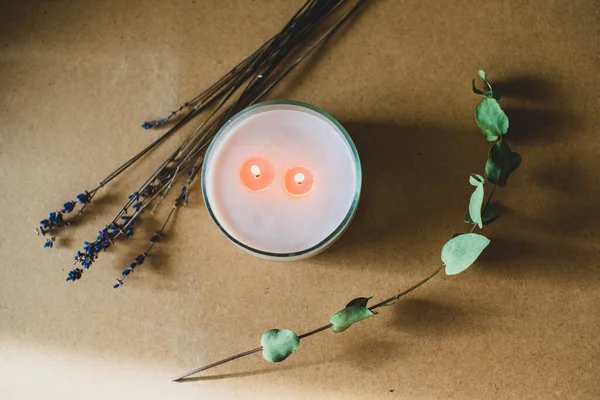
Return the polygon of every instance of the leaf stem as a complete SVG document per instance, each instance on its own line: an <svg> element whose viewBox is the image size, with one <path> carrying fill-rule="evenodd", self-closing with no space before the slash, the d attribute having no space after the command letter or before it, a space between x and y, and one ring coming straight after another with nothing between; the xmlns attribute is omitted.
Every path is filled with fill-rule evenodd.
<svg viewBox="0 0 600 400"><path fill-rule="evenodd" d="M439 266L434 272L424 279L405 290L388 299L369 307L369 310L373 310L380 307L385 306L391 305L398 301L401 297L411 292L421 286L425 283L431 279L436 275L443 269L444 265Z"/></svg>
<svg viewBox="0 0 600 400"><path fill-rule="evenodd" d="M482 209L482 214L486 209L488 205L489 205L491 201L497 186L496 184L492 184L492 189L487 199L485 204Z"/></svg>
<svg viewBox="0 0 600 400"><path fill-rule="evenodd" d="M262 346L240 353L218 361L204 366L187 372L171 379L175 382L179 381L189 376L212 368L234 360L248 355L256 353L262 350Z"/></svg>
<svg viewBox="0 0 600 400"><path fill-rule="evenodd" d="M172 381L179 381L187 377L207 370L245 356L256 353L264 349L262 346L239 353L213 363L194 369L172 378ZM431 274L422 280L401 292L368 308L369 310L373 310L377 308L394 304L403 296L413 291L431 279L443 269L444 265L439 267ZM331 323L310 331L298 336L299 340L308 337L326 330L333 326Z"/></svg>

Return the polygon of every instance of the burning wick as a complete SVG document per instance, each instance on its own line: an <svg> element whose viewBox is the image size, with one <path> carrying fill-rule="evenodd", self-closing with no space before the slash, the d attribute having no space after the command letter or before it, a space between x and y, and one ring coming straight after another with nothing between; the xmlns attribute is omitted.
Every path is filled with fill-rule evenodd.
<svg viewBox="0 0 600 400"><path fill-rule="evenodd" d="M283 182L285 191L290 195L294 197L302 197L308 195L312 191L314 180L314 176L309 168L302 166L295 166L287 171Z"/></svg>
<svg viewBox="0 0 600 400"><path fill-rule="evenodd" d="M259 192L267 189L272 183L275 177L275 172L273 166L265 159L257 157L249 159L241 166L240 173L240 177L241 181L246 188L253 192Z"/></svg>

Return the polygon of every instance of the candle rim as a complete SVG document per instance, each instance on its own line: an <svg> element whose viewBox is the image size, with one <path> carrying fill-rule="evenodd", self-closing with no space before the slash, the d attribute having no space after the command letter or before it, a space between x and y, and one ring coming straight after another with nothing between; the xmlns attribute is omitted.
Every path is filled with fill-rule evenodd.
<svg viewBox="0 0 600 400"><path fill-rule="evenodd" d="M210 217L224 235L236 245L249 252L269 258L281 259L296 258L324 249L340 236L340 235L347 227L354 216L359 202L362 185L362 171L360 159L354 142L344 127L330 114L320 108L308 103L296 100L271 100L252 105L239 112L227 121L219 130L212 140L206 151L201 174L201 185L204 202ZM348 211L344 218L336 228L325 238L315 245L303 250L294 252L280 253L270 252L254 248L240 241L231 235L221 224L216 217L208 199L205 182L206 170L210 156L214 147L225 131L240 118L256 109L274 105L287 105L311 110L319 114L335 126L350 149L355 165L355 175L356 183L353 198Z"/></svg>

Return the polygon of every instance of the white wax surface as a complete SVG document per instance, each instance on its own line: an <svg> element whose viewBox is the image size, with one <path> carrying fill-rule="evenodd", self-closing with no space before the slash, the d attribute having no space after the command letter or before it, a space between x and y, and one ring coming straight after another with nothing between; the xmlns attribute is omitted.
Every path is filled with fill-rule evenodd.
<svg viewBox="0 0 600 400"><path fill-rule="evenodd" d="M204 183L206 199L215 218L227 233L246 246L265 252L282 254L299 252L309 249L325 240L338 228L351 209L357 186L357 167L351 148L337 126L317 112L297 105L275 104L254 109L237 119L218 137L205 161ZM266 191L253 192L246 188L240 179L240 170L245 161L255 157L263 158L273 165L276 179ZM305 166L315 175L312 191L304 197L294 197L285 192L283 181L286 171L295 166Z"/></svg>

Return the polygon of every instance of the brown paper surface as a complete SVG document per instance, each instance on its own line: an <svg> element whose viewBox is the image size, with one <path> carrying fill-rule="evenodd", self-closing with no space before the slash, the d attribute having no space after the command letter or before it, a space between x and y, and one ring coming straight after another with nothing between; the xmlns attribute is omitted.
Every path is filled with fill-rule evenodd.
<svg viewBox="0 0 600 400"><path fill-rule="evenodd" d="M122 290L113 291L111 285L159 222L148 222L134 238L110 251L75 285L64 281L75 251L109 220L129 193L178 142L173 139L99 196L85 219L48 250L34 232L38 220L74 195L92 186L161 132L140 130L140 122L163 115L203 89L282 27L303 1L270 0L242 1L58 1L0 2L0 200L0 397L4 399L64 398L238 399L599 399L599 315L600 196L599 83L599 5L597 1L371 1L355 19L269 97L303 100L327 110L344 124L356 142L363 164L364 181L360 208L351 229L329 251L313 259L291 264L269 263L244 254L222 236L205 211L198 185L192 191L190 205L179 213L164 242ZM470 93L471 80L481 67L504 96L501 102L510 119L509 141L525 160L506 187L496 191L504 216L485 230L493 243L476 265L460 277L439 276L394 306L338 335L328 331L303 340L297 353L280 365L269 364L256 354L212 370L199 379L177 384L168 379L175 374L259 345L260 335L269 328L288 328L300 334L322 325L351 298L373 294L379 301L423 278L438 266L441 244L461 228L470 192L468 173L482 173L488 147L472 118L478 98Z"/></svg>

